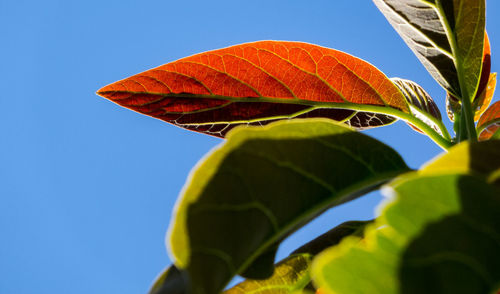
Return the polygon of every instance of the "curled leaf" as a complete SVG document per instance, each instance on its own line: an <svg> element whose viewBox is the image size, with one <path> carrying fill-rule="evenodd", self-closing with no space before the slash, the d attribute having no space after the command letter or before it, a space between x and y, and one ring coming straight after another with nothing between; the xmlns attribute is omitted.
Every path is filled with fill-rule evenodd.
<svg viewBox="0 0 500 294"><path fill-rule="evenodd" d="M482 141L490 139L497 131L500 127L500 101L497 101L488 108L482 115L479 120L477 127L479 138Z"/></svg>
<svg viewBox="0 0 500 294"><path fill-rule="evenodd" d="M419 85L413 81L397 78L391 78L391 80L400 90L403 94L411 111L412 115L424 122L440 134L443 135L441 130L435 122L434 120L441 121L442 117L438 107L430 95ZM409 123L408 124L415 130L422 133L418 128Z"/></svg>
<svg viewBox="0 0 500 294"><path fill-rule="evenodd" d="M476 122L483 111L488 107L491 101L495 86L496 86L496 73L494 79L492 79L491 74L491 49L488 35L485 31L484 38L483 57L482 64L482 68L481 75L477 92L475 97L473 101L473 108L475 112L475 120ZM486 95L491 94L489 98Z"/></svg>
<svg viewBox="0 0 500 294"><path fill-rule="evenodd" d="M447 93L446 100L446 109L448 117L451 122L454 122L456 117L460 115L461 111L461 102L455 97L449 93Z"/></svg>
<svg viewBox="0 0 500 294"><path fill-rule="evenodd" d="M493 98L494 92L496 87L497 79L497 73L491 73L489 77L489 80L487 85L482 92L473 103L473 108L475 111L475 116L474 121L478 121L480 117L486 110L490 104Z"/></svg>
<svg viewBox="0 0 500 294"><path fill-rule="evenodd" d="M357 128L365 128L383 125L394 122L395 118L385 115L384 109L391 108L408 114L408 109L403 97L387 77L371 64L343 52L306 43L277 41L259 41L201 53L166 64L104 87L97 93L122 106L185 128L222 137L234 126L242 124L257 124L262 125L277 119L323 117L346 123Z"/></svg>

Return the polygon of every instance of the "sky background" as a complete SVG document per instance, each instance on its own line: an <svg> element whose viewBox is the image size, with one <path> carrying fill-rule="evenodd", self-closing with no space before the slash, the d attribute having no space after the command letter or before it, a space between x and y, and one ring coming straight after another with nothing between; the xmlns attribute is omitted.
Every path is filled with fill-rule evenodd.
<svg viewBox="0 0 500 294"><path fill-rule="evenodd" d="M95 91L105 85L162 64L199 52L257 40L288 40L308 42L345 51L375 65L388 76L414 80L424 87L437 102L444 117L444 92L428 74L370 0L252 1L132 1L128 0L88 1L14 1L0 0L0 198L0 294L86 293L146 293L157 274L170 263L164 240L174 203L192 166L222 140L185 130L120 107L96 95ZM347 220L372 218L380 196L373 192L365 197L329 211L288 239L280 248L278 258L282 258L306 241ZM416 168L439 153L441 148L400 122L390 126L365 132L388 144L400 152L410 166ZM500 2L489 0L487 25L492 46L492 71L499 71L500 60L495 53L500 44Z"/></svg>

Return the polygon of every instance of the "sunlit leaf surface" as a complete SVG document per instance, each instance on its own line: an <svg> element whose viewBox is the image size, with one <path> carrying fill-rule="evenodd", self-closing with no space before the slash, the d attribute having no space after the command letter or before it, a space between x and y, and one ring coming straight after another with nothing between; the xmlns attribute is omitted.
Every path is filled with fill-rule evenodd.
<svg viewBox="0 0 500 294"><path fill-rule="evenodd" d="M500 101L497 101L488 108L483 114L480 118L477 127L479 135L479 140L487 140L492 137L495 133L500 127Z"/></svg>
<svg viewBox="0 0 500 294"><path fill-rule="evenodd" d="M374 110L383 112L384 108L392 108L407 113L408 109L403 97L389 79L375 67L360 59L339 51L306 43L275 41L259 41L198 54L169 63L106 86L97 93L118 104L136 111L188 129L223 137L233 127L240 124L253 124L262 125L277 119L292 118L323 117L346 123L357 128L365 128L383 125L394 122L395 118L382 114L373 114L366 106L376 106Z"/></svg>

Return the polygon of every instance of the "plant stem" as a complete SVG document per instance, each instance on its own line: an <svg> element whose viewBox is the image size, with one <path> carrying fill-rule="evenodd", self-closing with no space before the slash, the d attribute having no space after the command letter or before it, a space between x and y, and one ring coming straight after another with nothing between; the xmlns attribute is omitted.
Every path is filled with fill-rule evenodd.
<svg viewBox="0 0 500 294"><path fill-rule="evenodd" d="M460 127L464 130L459 133L466 134L466 138L458 137L459 142L466 140L477 141L477 135L474 121L474 117L471 102L472 99L467 95L463 95L462 99L461 122ZM462 87L462 93L466 94L464 87Z"/></svg>
<svg viewBox="0 0 500 294"><path fill-rule="evenodd" d="M438 132L421 120L411 114L398 109L382 105L359 104L350 102L324 102L290 99L288 100L284 99L279 101L280 103L289 104L298 104L311 106L311 108L303 111L304 113L315 109L327 108L334 109L347 109L357 111L368 112L382 114L396 117L405 121L415 126L430 138L443 149L446 150L454 145L451 139L447 139L442 136ZM237 102L249 102L246 98L231 97L210 95L197 95L202 98L219 99ZM257 119L253 120L229 121L219 121L218 123L236 124L237 123L246 123L260 121L264 121L261 119ZM278 119L291 118L302 113L302 112L292 115L285 115L270 117L266 120L273 120ZM276 98L260 97L258 102L265 102L276 103ZM444 136L449 135L443 125L438 123L438 127L442 129ZM213 124L213 122L209 122L205 123L197 123L192 125L204 125ZM181 97L183 96L190 97L190 94L176 94L176 97ZM433 117L429 119L436 121Z"/></svg>

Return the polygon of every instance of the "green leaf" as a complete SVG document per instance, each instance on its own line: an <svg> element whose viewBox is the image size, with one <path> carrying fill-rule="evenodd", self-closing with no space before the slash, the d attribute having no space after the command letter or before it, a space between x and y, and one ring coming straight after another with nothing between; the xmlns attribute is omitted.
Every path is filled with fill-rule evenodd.
<svg viewBox="0 0 500 294"><path fill-rule="evenodd" d="M456 97L460 92L460 88L458 80L457 71L455 66L451 47L447 36L445 27L441 21L439 14L434 5L434 1L406 0L408 1L392 0L374 0L375 4L402 38L408 46L415 54L428 71L439 84L449 92L456 94Z"/></svg>
<svg viewBox="0 0 500 294"><path fill-rule="evenodd" d="M345 222L339 225L334 228L311 241L302 246L291 253L291 255L296 254L306 253L314 255L318 254L325 249L332 246L338 244L344 237L350 236L363 237L365 227L374 222L371 220L369 221L351 221Z"/></svg>
<svg viewBox="0 0 500 294"><path fill-rule="evenodd" d="M498 215L500 208L500 190L496 187L488 184L481 178L463 174L421 175L415 173L392 185L397 198L386 207L374 225L367 228L363 244L347 238L336 247L325 251L314 260L312 268L313 280L327 293L368 293L372 294L411 293L450 293L457 294L490 293L498 288L500 284L500 219Z"/></svg>
<svg viewBox="0 0 500 294"><path fill-rule="evenodd" d="M478 87L481 71L483 52L485 20L485 0L407 0L403 1L397 0L373 0L376 5L433 77L441 86L456 97L463 97L463 91L467 92L467 97L472 97Z"/></svg>
<svg viewBox="0 0 500 294"><path fill-rule="evenodd" d="M290 254L290 256L278 263L275 267L274 273L269 279L263 280L247 280L224 292L225 294L248 293L279 293L283 294L290 293L294 293L309 288L308 290L315 290L310 283L310 265L313 257L328 247L338 244L345 236L357 236L362 237L364 229L367 224L372 223L372 221L350 221L341 224L322 235L302 246Z"/></svg>
<svg viewBox="0 0 500 294"><path fill-rule="evenodd" d="M472 101L478 88L481 75L484 45L485 23L485 0L435 0L435 5L441 16L445 25L449 38L461 88L461 95L457 96Z"/></svg>
<svg viewBox="0 0 500 294"><path fill-rule="evenodd" d="M226 294L262 293L283 293L281 294L292 293L302 290L307 286L310 281L310 276L309 272L312 259L312 255L304 253L290 256L278 263L275 267L274 274L269 279L263 280L247 280L224 292Z"/></svg>
<svg viewBox="0 0 500 294"><path fill-rule="evenodd" d="M171 266L160 274L151 288L148 294L185 294L189 293L189 285L188 278L185 272L179 270L176 266Z"/></svg>
<svg viewBox="0 0 500 294"><path fill-rule="evenodd" d="M500 141L496 140L489 140L491 141L477 142L472 143L467 141L450 148L448 153L443 154L425 165L419 172L422 175L436 174L459 173L474 175L482 178L486 180L494 173L500 170Z"/></svg>
<svg viewBox="0 0 500 294"><path fill-rule="evenodd" d="M490 137L490 140L500 140L500 128L498 128L494 134Z"/></svg>
<svg viewBox="0 0 500 294"><path fill-rule="evenodd" d="M176 213L170 228L170 250L175 264L189 273L194 294L219 293L234 275L240 274L250 267L255 260L295 230L329 208L354 199L409 169L396 152L382 143L329 120L328 119L282 121L258 128L241 128L230 133L227 141L205 158L193 172L176 207ZM271 262L267 267L274 267Z"/></svg>

